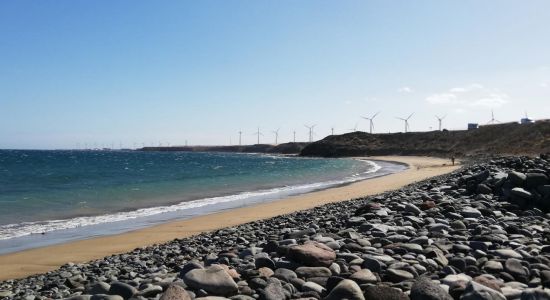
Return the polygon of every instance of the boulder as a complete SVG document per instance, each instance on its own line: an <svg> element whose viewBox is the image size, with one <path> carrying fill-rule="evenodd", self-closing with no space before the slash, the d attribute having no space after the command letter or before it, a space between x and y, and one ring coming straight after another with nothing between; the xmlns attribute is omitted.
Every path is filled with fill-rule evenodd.
<svg viewBox="0 0 550 300"><path fill-rule="evenodd" d="M317 242L307 242L303 245L294 246L289 249L288 256L291 259L295 261L300 262L307 266L316 267L329 267L333 263L336 258L336 253L332 249L325 245Z"/></svg>
<svg viewBox="0 0 550 300"><path fill-rule="evenodd" d="M188 292L180 286L175 284L171 284L162 295L159 300L192 300L192 299Z"/></svg>
<svg viewBox="0 0 550 300"><path fill-rule="evenodd" d="M128 284L121 282L115 282L110 285L109 294L114 295L118 295L125 299L129 299L130 298L135 294L137 293L137 289L134 287Z"/></svg>
<svg viewBox="0 0 550 300"><path fill-rule="evenodd" d="M261 292L260 299L265 300L280 300L287 299L287 297L285 293L285 290L279 280L275 278L270 278L268 281L268 285Z"/></svg>
<svg viewBox="0 0 550 300"><path fill-rule="evenodd" d="M323 300L339 300L343 299L354 300L365 300L363 293L357 283L353 281L348 279L344 279L339 282L330 292Z"/></svg>
<svg viewBox="0 0 550 300"><path fill-rule="evenodd" d="M184 277L184 282L190 287L197 289L202 289L213 295L220 295L224 296L236 294L238 287L233 279L224 269L224 268L218 265L213 265L205 269L194 269L186 273Z"/></svg>

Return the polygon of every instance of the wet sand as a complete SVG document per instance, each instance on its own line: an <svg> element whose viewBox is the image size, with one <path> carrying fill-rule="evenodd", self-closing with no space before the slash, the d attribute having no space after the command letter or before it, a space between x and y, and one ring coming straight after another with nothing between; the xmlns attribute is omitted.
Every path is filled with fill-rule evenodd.
<svg viewBox="0 0 550 300"><path fill-rule="evenodd" d="M114 254L126 252L136 248L191 236L199 233L236 225L257 220L264 219L333 202L343 201L393 190L414 182L453 171L460 166L450 166L450 160L428 157L396 156L368 157L374 159L400 162L409 165L409 170L381 177L366 180L347 185L290 197L277 201L239 208L179 221L175 221L147 228L119 234L88 239L1 255L0 256L0 280L19 278L56 269L67 262L84 262Z"/></svg>

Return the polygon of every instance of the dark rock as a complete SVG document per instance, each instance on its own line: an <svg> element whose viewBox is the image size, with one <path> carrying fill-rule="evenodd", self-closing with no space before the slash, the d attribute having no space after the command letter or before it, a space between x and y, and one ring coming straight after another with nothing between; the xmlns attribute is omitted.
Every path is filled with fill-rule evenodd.
<svg viewBox="0 0 550 300"><path fill-rule="evenodd" d="M285 291L280 281L274 278L270 278L272 279L269 279L268 284L262 292L261 295L260 299L265 300L278 300L287 299L287 297Z"/></svg>
<svg viewBox="0 0 550 300"><path fill-rule="evenodd" d="M540 289L527 289L527 290L522 291L520 300L550 300L550 294L548 291Z"/></svg>
<svg viewBox="0 0 550 300"><path fill-rule="evenodd" d="M109 294L114 295L118 295L124 298L124 299L128 299L132 297L133 295L137 293L137 289L132 286L128 284L121 282L115 282L110 285Z"/></svg>
<svg viewBox="0 0 550 300"><path fill-rule="evenodd" d="M527 176L523 173L514 171L510 171L512 172L508 173L508 179L517 186L522 186L527 178Z"/></svg>
<svg viewBox="0 0 550 300"><path fill-rule="evenodd" d="M526 176L525 183L524 181L524 186L529 189L529 188L533 188L547 184L548 184L548 178L545 174L541 173L527 173Z"/></svg>
<svg viewBox="0 0 550 300"><path fill-rule="evenodd" d="M418 207L413 204L409 203L406 203L405 206L405 211L408 212L409 212L415 215L420 215L422 211Z"/></svg>
<svg viewBox="0 0 550 300"><path fill-rule="evenodd" d="M203 266L200 264L196 262L188 262L182 267L179 274L180 278L184 278L185 274L190 271L194 269L203 269Z"/></svg>
<svg viewBox="0 0 550 300"><path fill-rule="evenodd" d="M407 300L410 298L400 290L383 284L377 284L379 285L365 287L364 295L366 300L373 299L396 300Z"/></svg>
<svg viewBox="0 0 550 300"><path fill-rule="evenodd" d="M426 277L422 277L416 280L411 289L410 296L410 300L451 300L453 299L445 290L435 283L430 279Z"/></svg>

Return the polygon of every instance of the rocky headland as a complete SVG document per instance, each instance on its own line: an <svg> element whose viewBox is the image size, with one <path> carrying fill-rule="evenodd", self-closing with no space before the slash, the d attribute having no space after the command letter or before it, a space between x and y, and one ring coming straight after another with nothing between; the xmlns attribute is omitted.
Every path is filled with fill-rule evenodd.
<svg viewBox="0 0 550 300"><path fill-rule="evenodd" d="M63 265L59 270L22 279L0 282L0 299L156 299L168 300L183 299L334 299L389 299L550 299L550 180L550 162L546 158L506 157L472 163L455 172L411 185L401 189L374 196L326 205L307 210L176 240L85 263Z"/></svg>
<svg viewBox="0 0 550 300"><path fill-rule="evenodd" d="M421 155L443 157L457 156L461 157L468 156L507 155L536 155L550 152L550 121L542 120L532 124L507 123L481 126L477 129L471 130L463 130L397 133L371 134L363 132L358 132L329 136L319 141L309 144L301 151L301 155L306 156L340 157L345 156L407 155Z"/></svg>

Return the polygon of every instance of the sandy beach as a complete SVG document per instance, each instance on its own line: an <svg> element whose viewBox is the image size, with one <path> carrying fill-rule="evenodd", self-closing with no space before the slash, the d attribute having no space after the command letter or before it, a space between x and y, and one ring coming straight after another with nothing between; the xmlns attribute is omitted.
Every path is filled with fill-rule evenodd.
<svg viewBox="0 0 550 300"><path fill-rule="evenodd" d="M445 159L426 157L411 157L385 156L383 157L370 157L370 159L386 160L404 163L409 165L409 169L402 172L359 182L348 185L291 197L277 201L230 210L185 220L172 222L126 233L83 240L7 254L0 256L0 280L19 278L52 270L68 262L78 263L100 258L113 254L122 253L140 247L164 242L177 238L189 237L198 233L240 224L310 208L332 202L337 202L397 189L408 184L428 178L450 172L460 166L450 166L450 161Z"/></svg>

